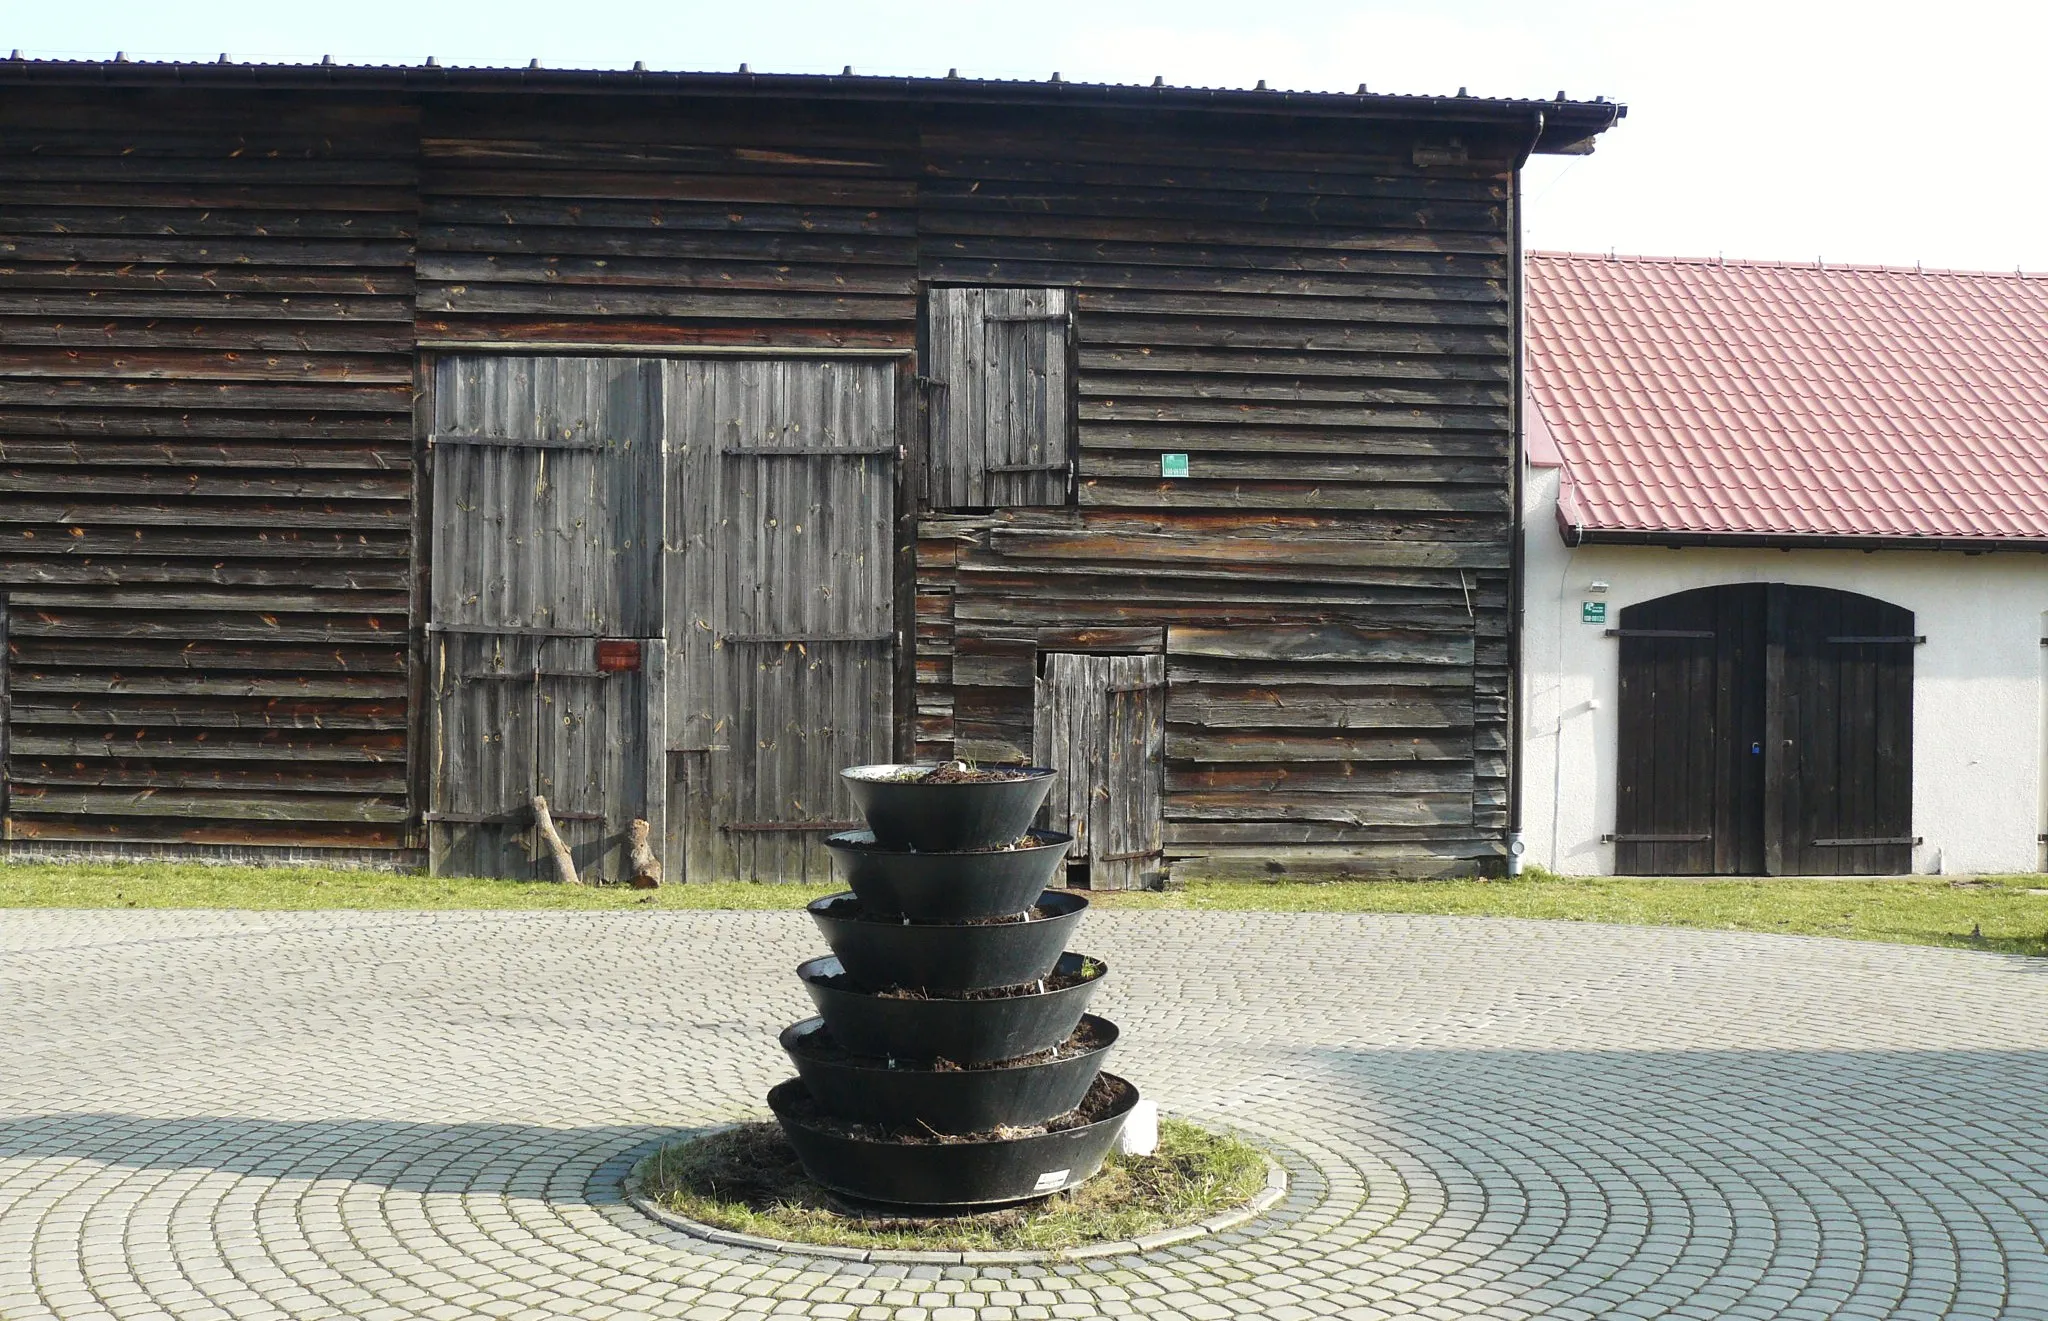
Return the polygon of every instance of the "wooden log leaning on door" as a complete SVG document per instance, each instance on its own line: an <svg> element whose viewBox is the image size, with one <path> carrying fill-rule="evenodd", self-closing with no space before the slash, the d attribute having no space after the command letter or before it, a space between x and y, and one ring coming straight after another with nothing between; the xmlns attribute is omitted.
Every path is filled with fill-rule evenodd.
<svg viewBox="0 0 2048 1321"><path fill-rule="evenodd" d="M551 850L560 881L569 884L580 884L570 851L557 831L545 797L536 793L531 800L534 813L536 831Z"/></svg>

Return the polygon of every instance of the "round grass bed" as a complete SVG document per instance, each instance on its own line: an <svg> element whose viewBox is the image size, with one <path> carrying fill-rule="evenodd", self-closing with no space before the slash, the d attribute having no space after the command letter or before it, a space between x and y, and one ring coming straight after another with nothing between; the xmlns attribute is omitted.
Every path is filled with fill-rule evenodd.
<svg viewBox="0 0 2048 1321"><path fill-rule="evenodd" d="M752 1123L670 1145L647 1159L637 1172L640 1193L655 1205L702 1225L782 1242L849 1248L946 1251L1056 1251L1122 1241L1190 1225L1244 1205L1265 1188L1268 1162L1253 1146L1181 1120L1161 1118L1158 1149L1149 1156L1111 1155L1099 1174L1080 1187L1023 1205L952 1216L914 1217L858 1212L838 1202L806 1177L778 1125Z"/></svg>

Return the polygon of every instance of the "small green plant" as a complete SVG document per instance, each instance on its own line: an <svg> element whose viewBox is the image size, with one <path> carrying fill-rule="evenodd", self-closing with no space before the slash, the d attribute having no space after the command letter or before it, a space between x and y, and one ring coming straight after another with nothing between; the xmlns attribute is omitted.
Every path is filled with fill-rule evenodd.
<svg viewBox="0 0 2048 1321"><path fill-rule="evenodd" d="M761 1237L820 1245L923 1250L1058 1250L1121 1240L1195 1222L1245 1203L1264 1187L1265 1159L1248 1144L1177 1119L1161 1119L1159 1149L1150 1156L1111 1156L1099 1175L1078 1188L1021 1206L959 1216L920 1218L853 1215L839 1209L803 1172L780 1129L772 1123L749 1124L671 1145L650 1158L639 1170L643 1192L662 1207L706 1225Z"/></svg>

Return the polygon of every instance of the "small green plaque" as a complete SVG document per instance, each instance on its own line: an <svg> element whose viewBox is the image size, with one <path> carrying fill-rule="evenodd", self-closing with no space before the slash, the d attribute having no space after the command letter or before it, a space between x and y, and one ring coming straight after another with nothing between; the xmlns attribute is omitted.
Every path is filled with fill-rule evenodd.
<svg viewBox="0 0 2048 1321"><path fill-rule="evenodd" d="M1607 603L1603 601L1582 601L1582 623L1586 625L1605 625L1607 621Z"/></svg>
<svg viewBox="0 0 2048 1321"><path fill-rule="evenodd" d="M1184 453L1167 453L1161 455L1161 476L1168 478L1187 478L1189 474L1189 456Z"/></svg>

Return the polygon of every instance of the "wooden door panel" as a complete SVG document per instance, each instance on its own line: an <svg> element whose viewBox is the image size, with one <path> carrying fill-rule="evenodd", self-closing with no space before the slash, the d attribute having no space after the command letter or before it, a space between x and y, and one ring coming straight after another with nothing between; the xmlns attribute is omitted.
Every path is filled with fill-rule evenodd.
<svg viewBox="0 0 2048 1321"><path fill-rule="evenodd" d="M1163 823L1166 665L1164 655L1102 655L1056 652L1045 657L1045 674L1035 682L1032 762L1061 772L1040 818L1047 827L1075 835L1067 860L1069 867L1086 866L1091 889L1143 889L1163 858Z"/></svg>
<svg viewBox="0 0 2048 1321"><path fill-rule="evenodd" d="M669 371L670 542L681 565L666 602L671 635L680 638L671 689L672 747L688 755L684 852L695 870L728 879L821 880L831 875L821 836L859 819L837 775L847 765L890 758L894 696L895 368L872 361L744 361L675 363Z"/></svg>

